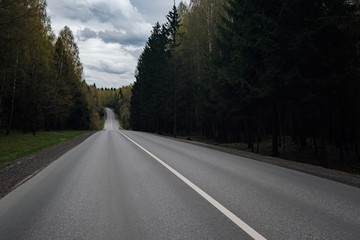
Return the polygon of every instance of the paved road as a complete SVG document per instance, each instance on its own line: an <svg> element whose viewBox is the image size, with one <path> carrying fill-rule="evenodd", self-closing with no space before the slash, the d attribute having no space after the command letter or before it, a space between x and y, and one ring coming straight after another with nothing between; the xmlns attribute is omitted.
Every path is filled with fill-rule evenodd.
<svg viewBox="0 0 360 240"><path fill-rule="evenodd" d="M118 126L111 111L107 109L106 129L93 135L82 144L70 151L10 194L0 200L0 239L249 239L360 239L360 189L268 164L144 133L118 130Z"/></svg>

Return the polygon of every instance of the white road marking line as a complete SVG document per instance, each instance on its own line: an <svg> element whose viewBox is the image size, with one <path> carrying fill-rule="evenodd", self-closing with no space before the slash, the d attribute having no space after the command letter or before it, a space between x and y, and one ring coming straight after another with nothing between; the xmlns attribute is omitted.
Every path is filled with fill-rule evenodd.
<svg viewBox="0 0 360 240"><path fill-rule="evenodd" d="M121 134L153 158L165 167L189 186L220 211L238 226L255 240L267 240L262 235L257 232L247 224L230 211L201 189L194 184L189 180L174 169L143 147L134 141L126 135L120 131Z"/></svg>

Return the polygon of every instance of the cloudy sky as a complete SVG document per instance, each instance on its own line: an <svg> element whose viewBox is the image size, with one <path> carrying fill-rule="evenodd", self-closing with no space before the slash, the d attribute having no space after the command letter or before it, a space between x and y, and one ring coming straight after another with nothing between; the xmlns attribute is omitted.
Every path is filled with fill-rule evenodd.
<svg viewBox="0 0 360 240"><path fill-rule="evenodd" d="M132 84L135 80L134 75L138 59L149 36L153 25L157 22L163 23L167 20L165 17L174 4L174 0L60 0L47 0L48 6L47 12L51 19L53 29L57 36L59 32L65 25L70 27L74 34L80 51L80 55L84 68L84 77L88 84L95 83L97 87L118 88L122 86ZM177 5L181 0L176 0Z"/></svg>

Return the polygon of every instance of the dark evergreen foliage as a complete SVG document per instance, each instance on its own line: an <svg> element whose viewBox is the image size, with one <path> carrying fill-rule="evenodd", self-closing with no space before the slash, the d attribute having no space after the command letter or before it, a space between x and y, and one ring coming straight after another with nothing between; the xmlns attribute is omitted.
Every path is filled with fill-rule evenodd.
<svg viewBox="0 0 360 240"><path fill-rule="evenodd" d="M315 155L320 156L322 166L332 166L327 160L326 144L336 145L339 151L339 159L347 159L355 154L360 162L358 147L360 130L358 124L360 120L360 75L359 49L360 43L360 6L358 1L336 0L306 0L300 1L286 0L282 1L270 0L217 0L197 1L193 0L188 8L184 4L180 4L181 14L176 40L168 29L168 43L156 40L164 49L164 57L158 57L155 43L150 41L157 38L154 30L139 61L137 79L133 91L131 119L133 128L146 131L189 134L199 134L222 141L246 141L253 151L257 151L259 141L272 137L272 155L285 154L286 137L291 137L292 141L303 147L311 145ZM172 26L175 9L168 15L167 27ZM171 113L171 101L174 101L175 114ZM170 127L172 121L176 121L175 130ZM159 98L165 99L165 105L160 104Z"/></svg>
<svg viewBox="0 0 360 240"><path fill-rule="evenodd" d="M131 126L137 130L147 131L161 133L165 132L169 133L172 129L176 128L176 87L176 65L172 51L176 40L176 33L179 23L177 11L175 6L172 12L169 13L168 18L169 22L165 25L156 24L153 28L152 33L147 42L143 52L140 57L137 68L136 76L136 81L132 89L131 106Z"/></svg>

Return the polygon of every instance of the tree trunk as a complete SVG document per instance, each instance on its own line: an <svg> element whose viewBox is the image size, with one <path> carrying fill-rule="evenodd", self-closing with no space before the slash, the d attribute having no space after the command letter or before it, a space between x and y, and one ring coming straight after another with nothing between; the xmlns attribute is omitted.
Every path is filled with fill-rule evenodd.
<svg viewBox="0 0 360 240"><path fill-rule="evenodd" d="M247 120L247 122L246 126L247 124L248 140L248 148L252 150L253 153L254 151L254 135L253 126L252 117L247 117L246 122Z"/></svg>
<svg viewBox="0 0 360 240"><path fill-rule="evenodd" d="M30 114L31 118L30 120L32 123L32 127L31 125L32 130L32 134L35 136L36 135L37 125L37 119L38 115L37 108L38 110L37 102L39 101L36 97L36 91L38 87L38 83L37 72L38 72L37 67L37 61L35 61L33 68L33 78L34 80L32 86L32 94L31 98L32 106L32 113Z"/></svg>
<svg viewBox="0 0 360 240"><path fill-rule="evenodd" d="M357 159L360 163L360 154L358 148L358 144L359 143L355 142L355 151L357 158Z"/></svg>
<svg viewBox="0 0 360 240"><path fill-rule="evenodd" d="M313 141L313 146L315 155L318 151L317 141L316 134L314 134Z"/></svg>
<svg viewBox="0 0 360 240"><path fill-rule="evenodd" d="M216 121L212 120L212 125L213 137L217 140L218 140L217 137L216 131L215 122Z"/></svg>
<svg viewBox="0 0 360 240"><path fill-rule="evenodd" d="M177 70L176 57L175 59L175 63L174 80L174 121L173 132L175 139L177 136Z"/></svg>
<svg viewBox="0 0 360 240"><path fill-rule="evenodd" d="M11 105L10 116L8 126L6 131L6 135L8 135L10 134L10 130L12 125L13 117L14 108L15 96L16 90L17 76L18 58L18 50L17 52L16 63L14 69L14 76L13 87L12 98Z"/></svg>
<svg viewBox="0 0 360 240"><path fill-rule="evenodd" d="M313 143L314 153L316 154L318 150L317 147L318 149L317 142L317 120L315 107L313 107L313 120L314 118L313 125Z"/></svg>
<svg viewBox="0 0 360 240"><path fill-rule="evenodd" d="M2 114L3 110L2 103L3 105L2 101L5 91L5 84L6 74L5 69L3 73L1 88L0 91L0 126L2 126Z"/></svg>
<svg viewBox="0 0 360 240"><path fill-rule="evenodd" d="M285 142L284 129L285 123L283 123L280 112L280 108L279 104L277 104L278 116L279 127L280 133L280 147L281 145L283 152L283 156L281 157L285 158L285 153L286 149Z"/></svg>
<svg viewBox="0 0 360 240"><path fill-rule="evenodd" d="M320 162L321 166L326 167L328 167L328 164L326 160L326 156L325 143L325 139L323 135L321 138L321 147L320 145L321 151Z"/></svg>
<svg viewBox="0 0 360 240"><path fill-rule="evenodd" d="M277 109L277 105L275 100L273 100L273 112L272 129L272 156L277 156L279 155L278 146L278 118Z"/></svg>
<svg viewBox="0 0 360 240"><path fill-rule="evenodd" d="M302 135L300 138L300 143L302 148L305 148L307 145L307 139L305 135L303 134L305 133L300 134Z"/></svg>
<svg viewBox="0 0 360 240"><path fill-rule="evenodd" d="M258 104L258 122L257 126L258 124L257 129L257 144L256 153L259 153L259 147L261 139L261 115L260 104Z"/></svg>

